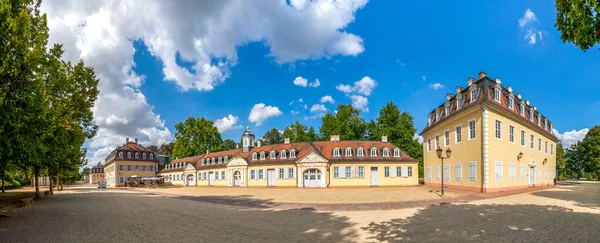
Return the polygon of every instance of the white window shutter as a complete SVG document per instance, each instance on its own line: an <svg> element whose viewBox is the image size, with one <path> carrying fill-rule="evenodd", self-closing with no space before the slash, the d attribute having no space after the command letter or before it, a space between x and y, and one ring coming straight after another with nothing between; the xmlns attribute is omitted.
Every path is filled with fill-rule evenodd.
<svg viewBox="0 0 600 243"><path fill-rule="evenodd" d="M402 176L407 177L408 175L408 166L403 166L401 169Z"/></svg>
<svg viewBox="0 0 600 243"><path fill-rule="evenodd" d="M390 169L390 177L395 178L393 177L397 177L397 171L396 166L391 166Z"/></svg>
<svg viewBox="0 0 600 243"><path fill-rule="evenodd" d="M345 166L340 166L339 169L339 178L345 178Z"/></svg>

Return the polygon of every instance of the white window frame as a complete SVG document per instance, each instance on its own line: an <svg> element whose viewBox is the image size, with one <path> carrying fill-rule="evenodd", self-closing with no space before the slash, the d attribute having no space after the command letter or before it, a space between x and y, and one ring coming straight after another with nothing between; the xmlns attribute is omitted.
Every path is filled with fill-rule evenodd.
<svg viewBox="0 0 600 243"><path fill-rule="evenodd" d="M146 153L142 153L142 159L145 160L146 160L146 157L147 159Z"/></svg>
<svg viewBox="0 0 600 243"><path fill-rule="evenodd" d="M364 157L364 148L360 147L358 148L357 149L357 156L362 157Z"/></svg>
<svg viewBox="0 0 600 243"><path fill-rule="evenodd" d="M509 108L509 109L514 110L514 98L510 96L509 95L507 104Z"/></svg>
<svg viewBox="0 0 600 243"><path fill-rule="evenodd" d="M554 144L550 144L551 148L550 146L551 150L550 148L550 154L553 155L554 153Z"/></svg>
<svg viewBox="0 0 600 243"><path fill-rule="evenodd" d="M525 110L524 112L525 106L524 104L519 104L521 110L519 112L520 115L523 116L525 115Z"/></svg>
<svg viewBox="0 0 600 243"><path fill-rule="evenodd" d="M345 155L343 156L352 156L352 148L348 147L345 149Z"/></svg>
<svg viewBox="0 0 600 243"><path fill-rule="evenodd" d="M433 168L429 167L427 169L427 177L428 181L430 181L431 183L432 179L432 169Z"/></svg>
<svg viewBox="0 0 600 243"><path fill-rule="evenodd" d="M440 180L440 166L435 166L435 175L436 173L435 178L436 180L435 181L439 182Z"/></svg>
<svg viewBox="0 0 600 243"><path fill-rule="evenodd" d="M513 144L515 144L515 133L516 127L514 125L510 124L509 125L509 142Z"/></svg>
<svg viewBox="0 0 600 243"><path fill-rule="evenodd" d="M476 119L472 119L468 121L468 140L475 140L477 136L476 134L477 132L476 123ZM471 124L473 124L473 128L471 128Z"/></svg>
<svg viewBox="0 0 600 243"><path fill-rule="evenodd" d="M501 88L497 87L495 87L494 90L494 101L499 102L497 103L501 103Z"/></svg>
<svg viewBox="0 0 600 243"><path fill-rule="evenodd" d="M265 160L266 158L266 153L263 151L261 151L260 154L260 160Z"/></svg>
<svg viewBox="0 0 600 243"><path fill-rule="evenodd" d="M544 149L546 154L548 154L548 141L545 141Z"/></svg>
<svg viewBox="0 0 600 243"><path fill-rule="evenodd" d="M451 175L450 164L445 164L443 168L444 172L443 170L443 178L445 182L449 182L451 177Z"/></svg>
<svg viewBox="0 0 600 243"><path fill-rule="evenodd" d="M390 176L390 168L389 166L385 166L384 169L384 176L385 178L389 178Z"/></svg>
<svg viewBox="0 0 600 243"><path fill-rule="evenodd" d="M295 179L295 167L292 167L288 168L287 173L288 171L288 178L291 179Z"/></svg>
<svg viewBox="0 0 600 243"><path fill-rule="evenodd" d="M393 157L400 157L400 150L399 148L395 148L393 151Z"/></svg>
<svg viewBox="0 0 600 243"><path fill-rule="evenodd" d="M460 182L462 181L462 163L456 163L455 166L455 181Z"/></svg>
<svg viewBox="0 0 600 243"><path fill-rule="evenodd" d="M360 165L362 166L358 166L358 177L360 178L364 178L364 166Z"/></svg>
<svg viewBox="0 0 600 243"><path fill-rule="evenodd" d="M464 96L460 95L462 96L458 97L456 102L457 104L457 110L461 109L463 105L464 101Z"/></svg>
<svg viewBox="0 0 600 243"><path fill-rule="evenodd" d="M527 168L525 164L520 164L520 180L526 180Z"/></svg>
<svg viewBox="0 0 600 243"><path fill-rule="evenodd" d="M430 152L431 150L431 138L428 138L427 141L427 151Z"/></svg>
<svg viewBox="0 0 600 243"><path fill-rule="evenodd" d="M472 161L468 162L468 181L471 182L476 182L477 180L477 162L475 161ZM470 175L473 174L473 176Z"/></svg>
<svg viewBox="0 0 600 243"><path fill-rule="evenodd" d="M462 124L460 124L455 126L455 144L459 144L462 143Z"/></svg>
<svg viewBox="0 0 600 243"><path fill-rule="evenodd" d="M533 108L530 108L529 113L529 120L532 121L533 121L533 117L534 113L532 109Z"/></svg>
<svg viewBox="0 0 600 243"><path fill-rule="evenodd" d="M139 152L135 152L134 155L134 157L136 160L139 159Z"/></svg>
<svg viewBox="0 0 600 243"><path fill-rule="evenodd" d="M383 148L382 153L382 157L389 157L389 149L387 148Z"/></svg>
<svg viewBox="0 0 600 243"><path fill-rule="evenodd" d="M503 124L502 120L498 119L495 119L495 138L499 140L501 140L503 139L502 132Z"/></svg>
<svg viewBox="0 0 600 243"><path fill-rule="evenodd" d="M440 148L440 138L439 140L440 135L438 134L439 135L435 135L434 140L435 150L437 150L437 148Z"/></svg>
<svg viewBox="0 0 600 243"><path fill-rule="evenodd" d="M542 150L542 139L540 138L538 138L538 152L541 152Z"/></svg>
<svg viewBox="0 0 600 243"><path fill-rule="evenodd" d="M531 142L530 140L530 146L532 150L535 150L535 145L534 147L535 143L535 138L534 134L531 134L530 137Z"/></svg>
<svg viewBox="0 0 600 243"><path fill-rule="evenodd" d="M470 103L472 103L477 100L479 92L478 93L478 88L476 87L471 90L470 91Z"/></svg>
<svg viewBox="0 0 600 243"><path fill-rule="evenodd" d="M370 151L370 157L377 157L378 155L377 148L371 148Z"/></svg>
<svg viewBox="0 0 600 243"><path fill-rule="evenodd" d="M339 175L339 166L334 166L333 169L333 178L336 179L340 178Z"/></svg>
<svg viewBox="0 0 600 243"><path fill-rule="evenodd" d="M520 129L522 130L520 130L521 134L521 145L522 147L526 147L526 134L525 130Z"/></svg>
<svg viewBox="0 0 600 243"><path fill-rule="evenodd" d="M516 163L512 162L509 162L509 181L515 181L516 179Z"/></svg>
<svg viewBox="0 0 600 243"><path fill-rule="evenodd" d="M345 178L351 178L353 177L352 172L352 167L350 166L345 166Z"/></svg>
<svg viewBox="0 0 600 243"><path fill-rule="evenodd" d="M333 149L332 156L335 157L341 157L340 149L336 147L336 148Z"/></svg>
<svg viewBox="0 0 600 243"><path fill-rule="evenodd" d="M450 130L448 129L447 128L444 132L444 143L445 147L451 146L450 145Z"/></svg>
<svg viewBox="0 0 600 243"><path fill-rule="evenodd" d="M279 168L278 173L278 179L285 179L286 174L285 172L285 168Z"/></svg>
<svg viewBox="0 0 600 243"><path fill-rule="evenodd" d="M495 161L495 170L494 168L495 180L497 182L502 182L503 180L503 162L501 161Z"/></svg>
<svg viewBox="0 0 600 243"><path fill-rule="evenodd" d="M295 149L291 149L290 151L290 155L289 158L296 158L296 150Z"/></svg>
<svg viewBox="0 0 600 243"><path fill-rule="evenodd" d="M263 169L259 169L258 172L258 178L259 180L263 180L264 178L264 171Z"/></svg>
<svg viewBox="0 0 600 243"><path fill-rule="evenodd" d="M283 159L287 159L287 151L285 150L281 150L280 153L280 158Z"/></svg>
<svg viewBox="0 0 600 243"><path fill-rule="evenodd" d="M256 178L256 170L250 170L250 178L248 179L252 180L255 180Z"/></svg>
<svg viewBox="0 0 600 243"><path fill-rule="evenodd" d="M446 104L445 111L445 115L446 117L450 115L451 114L452 106L451 104L447 105Z"/></svg>
<svg viewBox="0 0 600 243"><path fill-rule="evenodd" d="M276 152L275 151L271 151L270 154L270 159L276 159Z"/></svg>
<svg viewBox="0 0 600 243"><path fill-rule="evenodd" d="M257 160L258 159L258 155L257 152L253 152L252 155L252 160Z"/></svg>

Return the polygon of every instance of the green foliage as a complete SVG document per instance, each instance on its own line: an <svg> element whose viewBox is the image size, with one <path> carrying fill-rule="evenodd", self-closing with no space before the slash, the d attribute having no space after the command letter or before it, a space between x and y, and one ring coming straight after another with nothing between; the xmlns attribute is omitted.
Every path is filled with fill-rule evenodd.
<svg viewBox="0 0 600 243"><path fill-rule="evenodd" d="M574 144L565 150L565 161L566 159L565 168L565 175L571 177L579 178L583 176L583 170L586 159L585 158L585 154L583 153L579 144Z"/></svg>
<svg viewBox="0 0 600 243"><path fill-rule="evenodd" d="M556 145L556 165L557 169L561 171L565 171L566 165L565 152L562 143L559 141Z"/></svg>
<svg viewBox="0 0 600 243"><path fill-rule="evenodd" d="M231 150L236 149L237 144L233 140L229 139L225 139L223 142L223 150Z"/></svg>
<svg viewBox="0 0 600 243"><path fill-rule="evenodd" d="M564 42L570 42L581 48L584 52L595 45L595 44L600 43L600 0L556 0L556 7L557 13L555 26L561 33L561 40Z"/></svg>
<svg viewBox="0 0 600 243"><path fill-rule="evenodd" d="M277 128L272 128L272 129L266 132L262 138L264 142L265 145L276 144L277 144L283 143L283 136Z"/></svg>
<svg viewBox="0 0 600 243"><path fill-rule="evenodd" d="M311 126L308 130L306 134L305 138L307 142L313 142L318 140L317 135L314 128Z"/></svg>
<svg viewBox="0 0 600 243"><path fill-rule="evenodd" d="M300 142L307 142L309 141L307 135L307 128L304 124L303 126L299 121L296 121L296 122L292 124L284 130L283 135L284 138L289 138L291 143Z"/></svg>
<svg viewBox="0 0 600 243"><path fill-rule="evenodd" d="M367 126L364 120L360 115L360 110L353 108L351 104L340 104L337 108L337 113L334 114L330 112L326 114L322 119L322 124L320 130L321 140L328 140L331 134L339 134L341 140L365 140Z"/></svg>
<svg viewBox="0 0 600 243"><path fill-rule="evenodd" d="M205 119L204 117L200 118L195 118L189 117L185 122L181 123L181 122L175 125L176 131L175 137L176 141L173 148L173 156L183 158L198 155L204 153L206 148L209 148L211 152L222 151L223 142L220 134L218 130L214 125L213 121Z"/></svg>
<svg viewBox="0 0 600 243"><path fill-rule="evenodd" d="M596 125L589 130L584 139L580 142L579 146L584 158L585 158L584 168L586 172L596 174L596 178L600 177L600 126Z"/></svg>

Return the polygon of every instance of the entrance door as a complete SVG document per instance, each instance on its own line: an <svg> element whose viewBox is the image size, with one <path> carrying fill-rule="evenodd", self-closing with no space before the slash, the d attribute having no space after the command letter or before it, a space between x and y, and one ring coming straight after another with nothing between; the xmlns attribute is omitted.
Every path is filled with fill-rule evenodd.
<svg viewBox="0 0 600 243"><path fill-rule="evenodd" d="M195 186L194 179L194 175L188 175L187 180L187 186Z"/></svg>
<svg viewBox="0 0 600 243"><path fill-rule="evenodd" d="M529 178L529 186L531 186L531 187L535 186L535 169L534 167L530 167Z"/></svg>
<svg viewBox="0 0 600 243"><path fill-rule="evenodd" d="M209 172L209 186L214 186L215 176L213 172Z"/></svg>
<svg viewBox="0 0 600 243"><path fill-rule="evenodd" d="M322 181L323 177L322 176L322 172L318 169L309 169L304 172L304 179L303 181L304 187L322 187Z"/></svg>
<svg viewBox="0 0 600 243"><path fill-rule="evenodd" d="M371 167L370 180L370 185L373 186L378 186L378 167Z"/></svg>
<svg viewBox="0 0 600 243"><path fill-rule="evenodd" d="M234 186L240 186L241 184L241 175L240 171L235 171L234 174Z"/></svg>
<svg viewBox="0 0 600 243"><path fill-rule="evenodd" d="M268 169L267 172L267 186L275 186L275 170L273 169Z"/></svg>

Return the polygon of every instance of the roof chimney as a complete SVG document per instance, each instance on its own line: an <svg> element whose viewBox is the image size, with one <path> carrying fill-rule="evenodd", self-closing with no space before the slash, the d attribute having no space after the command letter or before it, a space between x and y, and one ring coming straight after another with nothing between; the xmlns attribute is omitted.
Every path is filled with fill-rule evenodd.
<svg viewBox="0 0 600 243"><path fill-rule="evenodd" d="M478 80L483 78L486 77L486 73L482 71L478 74Z"/></svg>
<svg viewBox="0 0 600 243"><path fill-rule="evenodd" d="M138 144L138 138L135 138L135 143Z"/></svg>
<svg viewBox="0 0 600 243"><path fill-rule="evenodd" d="M331 134L330 137L330 141L333 142L340 141L340 135L338 134Z"/></svg>
<svg viewBox="0 0 600 243"><path fill-rule="evenodd" d="M289 144L290 142L290 138L287 138L287 136L284 140L284 144Z"/></svg>
<svg viewBox="0 0 600 243"><path fill-rule="evenodd" d="M382 142L387 143L388 142L387 135L382 135L381 140Z"/></svg>
<svg viewBox="0 0 600 243"><path fill-rule="evenodd" d="M206 149L206 154L209 154L210 152L208 145Z"/></svg>
<svg viewBox="0 0 600 243"><path fill-rule="evenodd" d="M236 143L236 149L239 149L239 145L240 144Z"/></svg>
<svg viewBox="0 0 600 243"><path fill-rule="evenodd" d="M127 136L126 140L126 144L129 143L129 138Z"/></svg>
<svg viewBox="0 0 600 243"><path fill-rule="evenodd" d="M257 142L257 147L261 147L262 145L262 139L258 139Z"/></svg>

